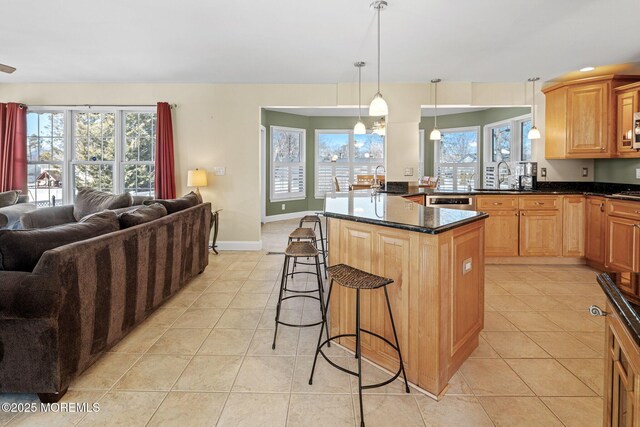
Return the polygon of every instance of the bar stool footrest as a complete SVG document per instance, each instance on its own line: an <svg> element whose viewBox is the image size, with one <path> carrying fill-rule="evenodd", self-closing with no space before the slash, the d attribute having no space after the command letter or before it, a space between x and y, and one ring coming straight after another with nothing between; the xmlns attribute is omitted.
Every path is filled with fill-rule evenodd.
<svg viewBox="0 0 640 427"><path fill-rule="evenodd" d="M322 324L324 322L320 321L315 323L305 324L292 324L281 321L276 321L277 324L280 324L285 326L301 328L312 327L317 326Z"/></svg>

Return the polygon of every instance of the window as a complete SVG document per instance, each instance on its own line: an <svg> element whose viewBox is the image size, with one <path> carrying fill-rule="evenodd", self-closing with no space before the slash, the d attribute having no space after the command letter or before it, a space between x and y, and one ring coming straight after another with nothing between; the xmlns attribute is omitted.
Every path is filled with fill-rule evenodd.
<svg viewBox="0 0 640 427"><path fill-rule="evenodd" d="M532 127L532 123L531 119L519 120L520 128L519 143L520 147L521 159L523 161L528 161L532 160L532 149L531 140L528 138L528 134Z"/></svg>
<svg viewBox="0 0 640 427"><path fill-rule="evenodd" d="M509 162L511 159L511 127L510 123L499 126L491 127L491 154L492 162L498 162L502 161Z"/></svg>
<svg viewBox="0 0 640 427"><path fill-rule="evenodd" d="M354 181L357 174L373 174L377 165L384 164L384 137L374 133L359 135L354 135L352 130L316 130L315 139L316 152L315 185L315 197L319 199L324 198L326 193L334 190L333 176L337 178L341 189L348 189L350 183Z"/></svg>
<svg viewBox="0 0 640 427"><path fill-rule="evenodd" d="M302 129L288 128L275 126L271 126L271 201L282 200L303 199L306 197L305 188L305 157L306 131Z"/></svg>
<svg viewBox="0 0 640 427"><path fill-rule="evenodd" d="M434 168L439 179L439 188L445 190L453 190L451 191L466 189L467 185L477 185L479 163L478 162L478 151L479 127L469 127L467 128L445 129L441 131L443 138L435 143L435 163Z"/></svg>
<svg viewBox="0 0 640 427"><path fill-rule="evenodd" d="M490 166L501 161L509 162L528 161L532 159L532 149L531 142L528 138L528 133L532 126L530 116L527 115L496 123L485 125L485 140L488 142L485 146L485 163Z"/></svg>
<svg viewBox="0 0 640 427"><path fill-rule="evenodd" d="M49 206L54 204L71 203L79 187L88 187L115 193L127 191L133 194L154 195L154 171L156 132L156 108L117 109L113 108L58 109L54 110L40 107L31 107L27 114L28 174L28 190L30 200L40 206Z"/></svg>

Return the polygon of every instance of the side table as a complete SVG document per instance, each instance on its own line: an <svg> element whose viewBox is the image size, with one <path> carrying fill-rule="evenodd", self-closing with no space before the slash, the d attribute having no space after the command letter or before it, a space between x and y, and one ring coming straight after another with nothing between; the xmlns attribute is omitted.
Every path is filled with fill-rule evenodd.
<svg viewBox="0 0 640 427"><path fill-rule="evenodd" d="M212 244L210 245L210 249L217 255L218 255L218 251L216 250L217 244L216 246L218 232L219 218L219 212L223 210L221 209L217 209L219 210L212 211L212 219L213 235Z"/></svg>

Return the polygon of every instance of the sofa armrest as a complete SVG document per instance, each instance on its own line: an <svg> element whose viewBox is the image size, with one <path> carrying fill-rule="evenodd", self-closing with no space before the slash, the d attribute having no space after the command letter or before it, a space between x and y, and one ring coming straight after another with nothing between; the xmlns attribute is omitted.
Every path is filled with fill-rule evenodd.
<svg viewBox="0 0 640 427"><path fill-rule="evenodd" d="M64 206L47 207L34 210L23 214L20 219L23 228L30 229L37 228L41 228L58 225L69 223L76 222L75 218L73 215L73 205L62 205Z"/></svg>
<svg viewBox="0 0 640 427"><path fill-rule="evenodd" d="M20 203L14 205L8 206L0 209L0 228L9 228L7 229L19 228L20 224L20 219L22 215L28 212L35 210L36 208L35 204L25 203Z"/></svg>
<svg viewBox="0 0 640 427"><path fill-rule="evenodd" d="M57 316L57 309L60 298L60 286L44 276L27 272L9 271L0 271L0 306L0 320L5 319L22 319L51 318Z"/></svg>

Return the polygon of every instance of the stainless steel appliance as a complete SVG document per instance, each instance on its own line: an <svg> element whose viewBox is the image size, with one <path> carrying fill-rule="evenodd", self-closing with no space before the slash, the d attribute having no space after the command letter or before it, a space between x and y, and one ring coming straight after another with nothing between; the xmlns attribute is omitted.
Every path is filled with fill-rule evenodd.
<svg viewBox="0 0 640 427"><path fill-rule="evenodd" d="M533 190L537 189L537 162L518 162L516 169L517 182L520 189L525 190Z"/></svg>
<svg viewBox="0 0 640 427"><path fill-rule="evenodd" d="M615 194L612 195L614 196L622 196L636 199L640 199L640 191L622 191L622 192Z"/></svg>
<svg viewBox="0 0 640 427"><path fill-rule="evenodd" d="M632 148L638 150L640 150L640 112L636 112L635 114L634 112L634 122L633 139Z"/></svg>
<svg viewBox="0 0 640 427"><path fill-rule="evenodd" d="M475 210L475 197L468 195L428 195L426 198L426 207L439 208L458 209L465 210Z"/></svg>

